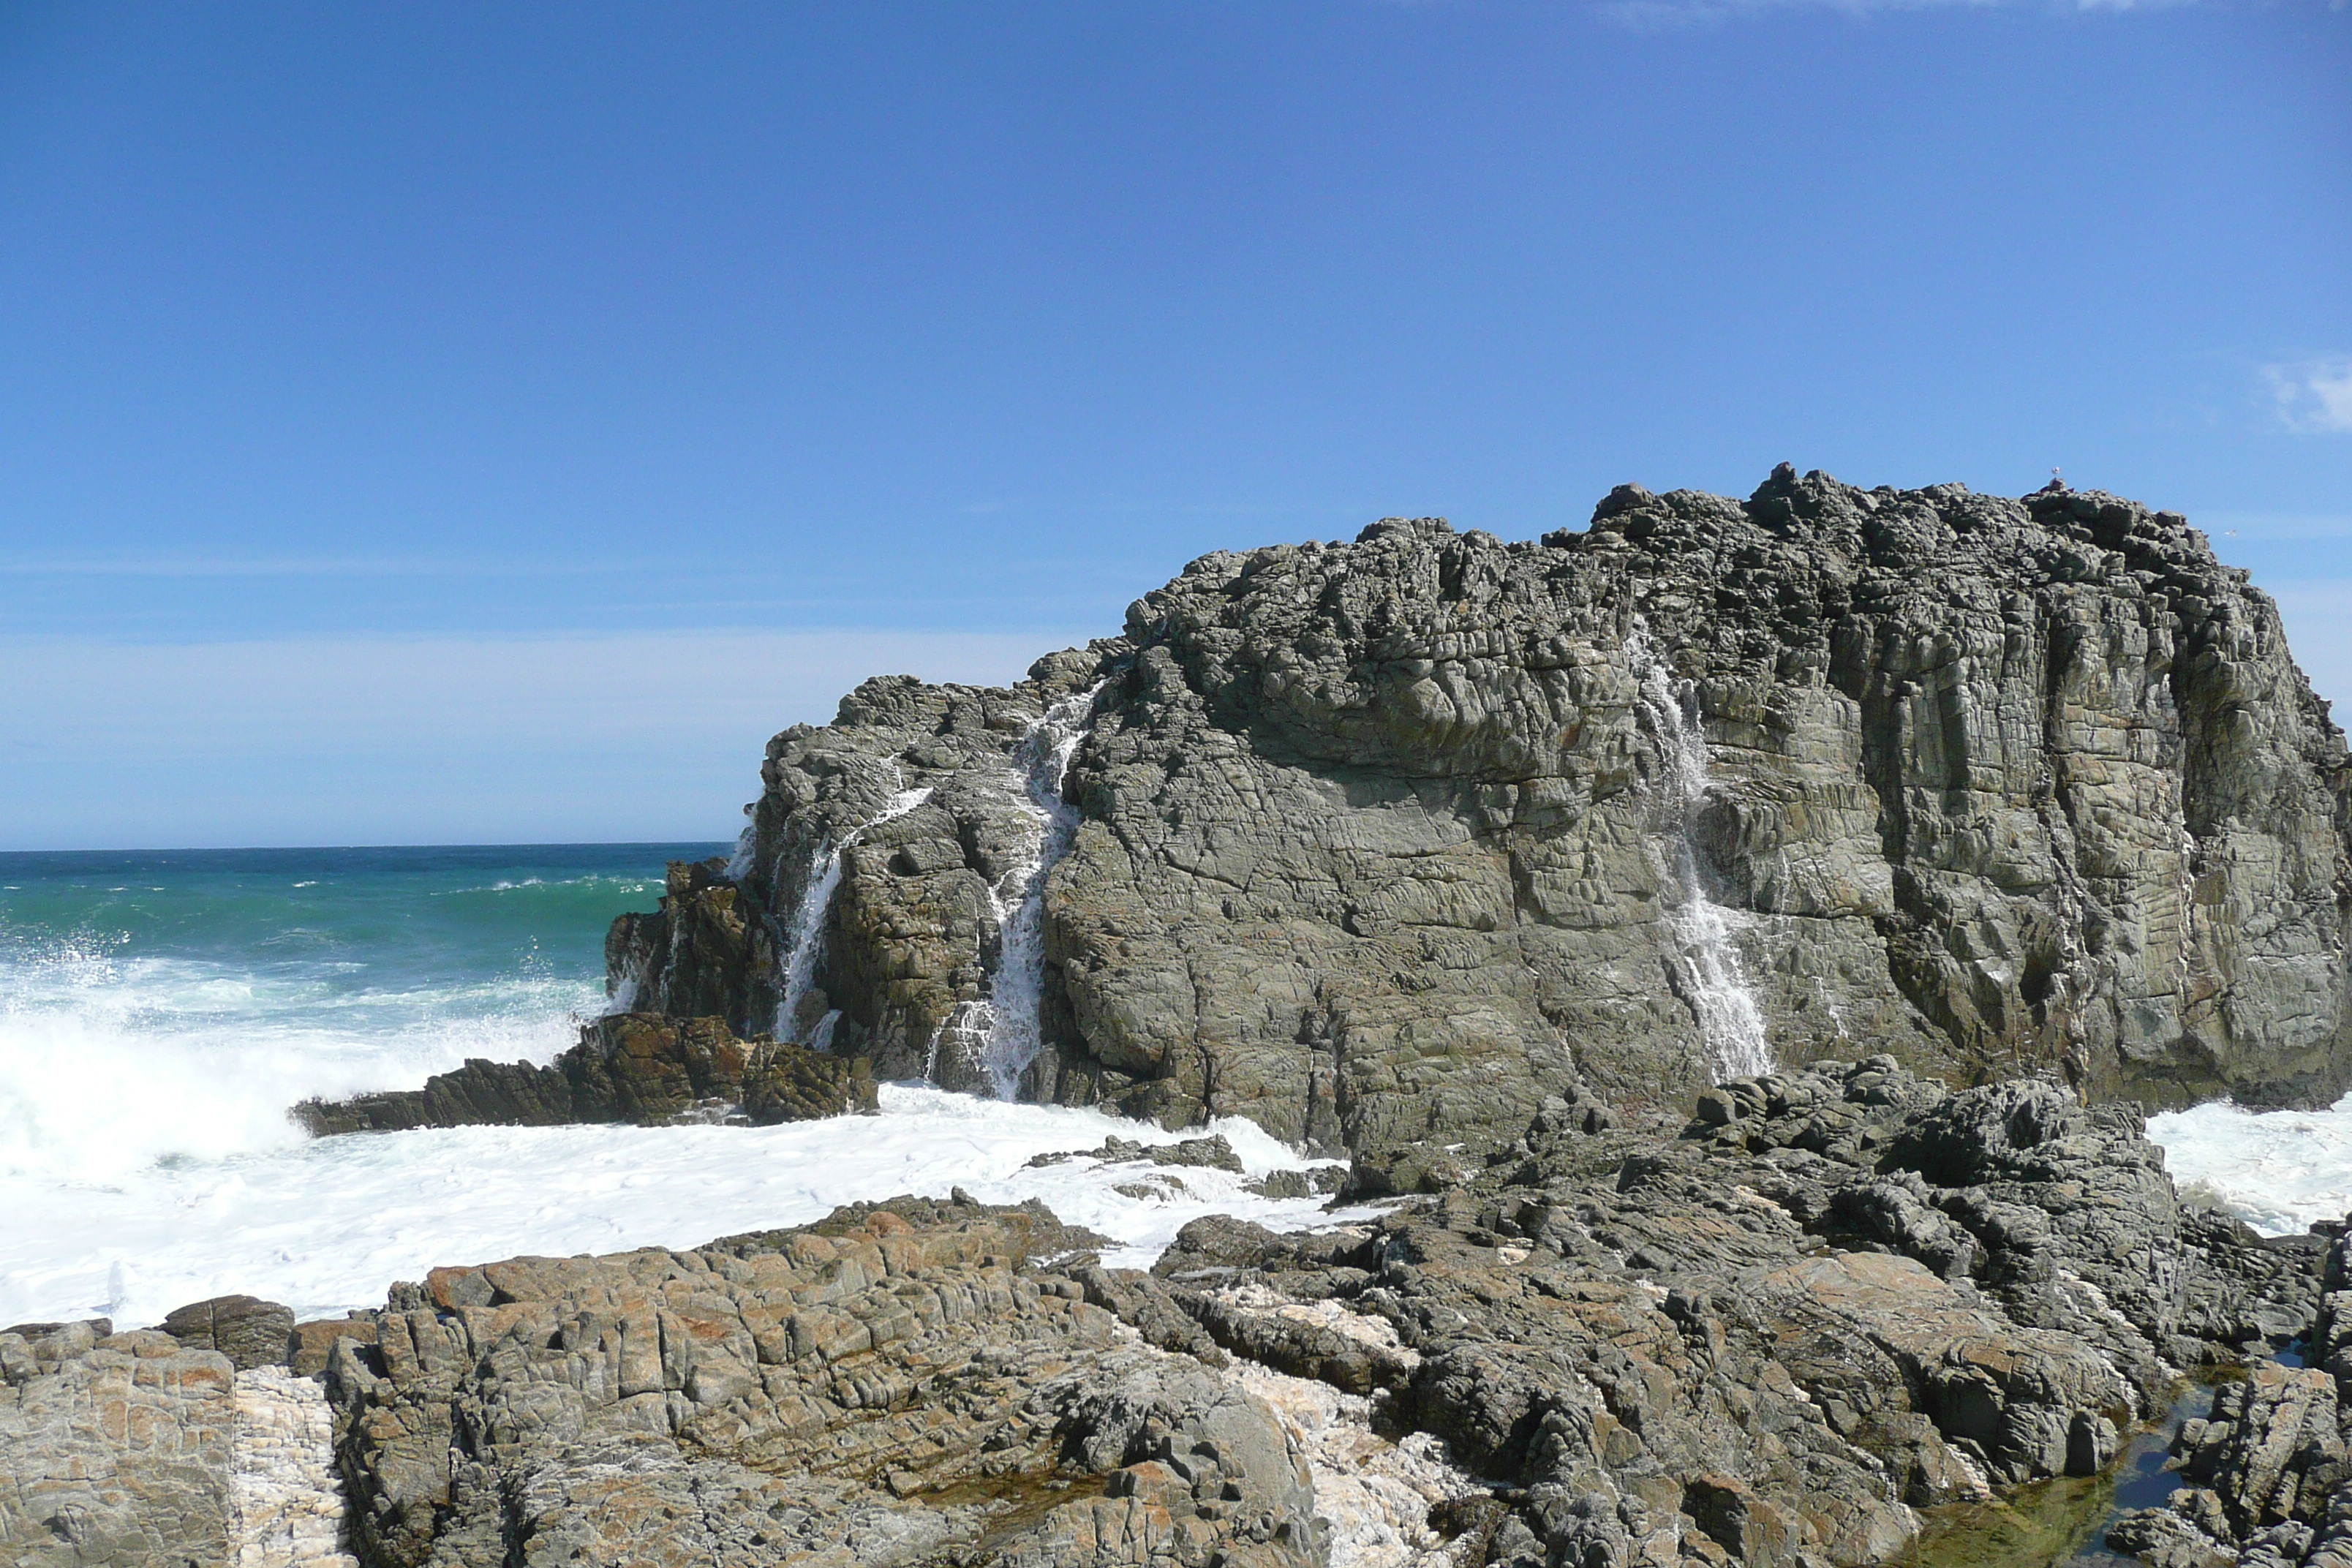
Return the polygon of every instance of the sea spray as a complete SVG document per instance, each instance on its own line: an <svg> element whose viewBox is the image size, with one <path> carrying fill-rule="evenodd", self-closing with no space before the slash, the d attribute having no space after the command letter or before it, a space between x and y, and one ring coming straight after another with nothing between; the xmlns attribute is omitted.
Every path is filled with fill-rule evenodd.
<svg viewBox="0 0 2352 1568"><path fill-rule="evenodd" d="M1733 928L1734 914L1710 898L1693 830L1712 786L1705 730L1686 706L1696 701L1689 683L1676 683L1648 641L1646 626L1638 620L1624 647L1639 682L1635 702L1658 744L1664 773L1654 784L1661 819L1651 838L1652 854L1673 894L1665 917L1679 949L1675 963L1677 988L1696 1016L1709 1049L1717 1082L1772 1071L1762 1014L1746 978Z"/></svg>
<svg viewBox="0 0 2352 1568"><path fill-rule="evenodd" d="M305 1319L383 1304L389 1284L455 1260L695 1246L719 1235L815 1222L837 1205L906 1192L944 1198L960 1187L987 1204L1042 1200L1062 1219L1118 1239L1103 1259L1112 1267L1148 1267L1186 1222L1221 1213L1284 1229L1361 1216L1326 1212L1324 1196L1268 1199L1247 1186L1253 1177L1318 1164L1238 1117L1174 1131L1097 1110L999 1102L920 1086L884 1084L878 1116L832 1118L769 1127L485 1126L345 1135L224 1160L191 1156L100 1183L47 1184L0 1173L0 1323L91 1315L110 1307L120 1327L152 1324L179 1304L236 1290L286 1303ZM1108 1136L1157 1145L1209 1133L1227 1138L1244 1171L1181 1168L1181 1187L1135 1188L1135 1169L1081 1157L1039 1167L1038 1153L1099 1150Z"/></svg>
<svg viewBox="0 0 2352 1568"><path fill-rule="evenodd" d="M1001 938L987 999L960 1003L934 1033L926 1064L926 1080L941 1083L943 1070L952 1063L959 1076L983 1077L998 1100L1015 1099L1024 1076L1043 1052L1044 894L1046 881L1075 839L1081 815L1062 797L1065 774L1093 713L1104 682L1050 706L1025 731L1006 782L1035 822L1035 838L1028 855L987 890Z"/></svg>
<svg viewBox="0 0 2352 1568"><path fill-rule="evenodd" d="M753 867L757 836L756 825L748 821L740 833L732 854L721 874L727 880L739 882L748 876ZM750 815L753 808L746 806L746 815Z"/></svg>
<svg viewBox="0 0 2352 1568"><path fill-rule="evenodd" d="M797 1041L799 1008L812 987L824 954L829 913L844 871L845 852L871 831L918 808L932 796L931 786L901 789L890 795L882 811L832 844L820 843L813 853L810 871L803 894L786 934L785 983L778 1001L775 1031L780 1040ZM822 1041L830 1044L830 1022L821 1026Z"/></svg>
<svg viewBox="0 0 2352 1568"><path fill-rule="evenodd" d="M286 1115L299 1100L413 1087L470 1058L548 1061L576 1040L581 1019L604 1008L601 954L606 924L655 887L665 853L709 854L701 845L498 849L225 851L14 857L0 906L0 1173L40 1183L117 1182L161 1160L226 1160L291 1147L306 1136Z"/></svg>
<svg viewBox="0 0 2352 1568"><path fill-rule="evenodd" d="M2221 1100L2149 1117L2146 1135L2164 1149L2168 1169L2186 1202L2229 1211L2264 1236L2303 1233L2313 1222L2340 1220L2352 1209L2352 1094L2326 1110L2255 1111Z"/></svg>

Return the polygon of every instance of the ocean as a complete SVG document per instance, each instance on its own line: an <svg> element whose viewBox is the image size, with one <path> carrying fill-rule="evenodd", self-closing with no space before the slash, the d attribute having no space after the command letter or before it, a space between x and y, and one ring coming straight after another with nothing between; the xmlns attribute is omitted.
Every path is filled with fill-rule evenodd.
<svg viewBox="0 0 2352 1568"><path fill-rule="evenodd" d="M602 939L614 914L655 905L666 860L728 853L717 843L0 855L0 1323L96 1314L142 1326L187 1301L236 1290L285 1302L307 1317L382 1303L387 1286L442 1264L699 1243L728 1233L807 1222L844 1202L963 1189L989 1202L1037 1198L1118 1242L1112 1262L1147 1264L1191 1218L1227 1211L1280 1226L1326 1218L1318 1199L1267 1200L1243 1190L1243 1177L1190 1168L1140 1184L1138 1171L1080 1160L1032 1168L1034 1154L1097 1148L1108 1134L1160 1142L1181 1136L1089 1111L998 1104L911 1083L884 1087L882 1116L768 1128L471 1128L309 1140L286 1116L300 1099L414 1086L470 1057L547 1061L573 1042L581 1021L603 1010ZM2155 1118L2149 1126L2186 1193L2276 1235L2352 1210L2352 1098L2327 1112L2258 1115L2218 1105ZM1246 1122L1219 1122L1254 1176L1310 1163Z"/></svg>
<svg viewBox="0 0 2352 1568"><path fill-rule="evenodd" d="M1098 1148L1108 1134L1160 1142L1178 1137L1095 1112L982 1101L915 1084L885 1086L883 1116L765 1128L469 1128L310 1140L286 1115L302 1099L412 1086L467 1058L551 1060L605 1004L601 942L614 915L655 907L666 860L728 853L723 843L0 855L0 1324L95 1314L142 1326L192 1300L236 1290L285 1302L305 1317L381 1304L389 1284L442 1264L699 1243L724 1234L813 1221L844 1202L964 1189L989 1202L1043 1197L1062 1215L1118 1240L1118 1261L1147 1264L1192 1217L1225 1211L1292 1225L1319 1217L1319 1199L1263 1200L1223 1172L1182 1170L1181 1189L1086 1160L1031 1169L1035 1153ZM1311 1163L1244 1121L1219 1121L1254 1175Z"/></svg>

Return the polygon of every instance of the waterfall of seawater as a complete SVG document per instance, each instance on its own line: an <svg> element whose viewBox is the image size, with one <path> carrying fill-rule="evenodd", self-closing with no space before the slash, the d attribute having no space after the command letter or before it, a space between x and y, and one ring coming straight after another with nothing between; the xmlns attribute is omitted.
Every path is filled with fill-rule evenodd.
<svg viewBox="0 0 2352 1568"><path fill-rule="evenodd" d="M1652 846L1675 899L1666 917L1680 951L1675 963L1685 999L1696 1014L1712 1055L1717 1081L1764 1074L1773 1070L1762 1014L1746 978L1732 929L1733 914L1709 898L1692 830L1712 784L1706 740L1697 719L1685 707L1694 695L1685 685L1678 687L1638 626L1624 646L1639 679L1638 704L1658 742L1666 771L1655 786L1662 792L1664 821Z"/></svg>
<svg viewBox="0 0 2352 1568"><path fill-rule="evenodd" d="M893 793L883 810L831 845L820 844L813 858L807 884L786 934L785 984L778 1004L775 1032L780 1040L796 1041L798 1011L813 983L824 953L827 918L843 873L845 852L874 829L915 809L931 797L930 786ZM835 1016L828 1014L809 1042L821 1051L829 1047Z"/></svg>
<svg viewBox="0 0 2352 1568"><path fill-rule="evenodd" d="M1015 758L1019 770L1013 777L1024 805L1037 820L1037 839L1033 852L989 890L1000 929L1000 950L987 1000L959 1004L931 1042L926 1078L938 1082L943 1052L983 1070L998 1100L1013 1100L1022 1079L1043 1050L1044 890L1052 868L1067 854L1082 818L1062 797L1063 780L1102 689L1100 684L1054 705L1028 729Z"/></svg>

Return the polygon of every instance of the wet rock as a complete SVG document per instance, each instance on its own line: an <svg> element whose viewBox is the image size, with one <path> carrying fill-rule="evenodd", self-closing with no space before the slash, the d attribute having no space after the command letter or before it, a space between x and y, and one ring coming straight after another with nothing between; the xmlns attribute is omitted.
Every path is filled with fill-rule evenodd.
<svg viewBox="0 0 2352 1568"><path fill-rule="evenodd" d="M736 1037L720 1016L673 1019L653 1012L608 1015L583 1026L581 1043L545 1066L470 1060L453 1072L433 1076L422 1089L363 1095L341 1102L308 1101L292 1113L314 1135L460 1125L558 1125L583 1122L627 1122L643 1125L742 1117L757 1125L876 1110L878 1093L867 1062L825 1056L799 1046Z"/></svg>
<svg viewBox="0 0 2352 1568"><path fill-rule="evenodd" d="M1090 1158L1106 1163L1145 1163L1161 1166L1216 1169L1239 1173L1245 1169L1239 1156L1222 1134L1186 1140L1169 1144L1151 1144L1109 1136L1097 1150L1045 1152L1034 1156L1026 1163L1030 1167L1045 1167L1064 1163L1076 1158Z"/></svg>
<svg viewBox="0 0 2352 1568"><path fill-rule="evenodd" d="M1302 1198L1338 1193L1344 1184L1347 1173L1343 1166L1316 1165L1304 1170L1282 1170L1272 1172L1245 1184L1246 1189L1260 1196L1276 1200Z"/></svg>
<svg viewBox="0 0 2352 1568"><path fill-rule="evenodd" d="M743 1111L752 1125L766 1125L855 1112L872 1113L878 1110L878 1089L865 1058L843 1059L793 1046L781 1045L770 1047L762 1060L743 1080Z"/></svg>

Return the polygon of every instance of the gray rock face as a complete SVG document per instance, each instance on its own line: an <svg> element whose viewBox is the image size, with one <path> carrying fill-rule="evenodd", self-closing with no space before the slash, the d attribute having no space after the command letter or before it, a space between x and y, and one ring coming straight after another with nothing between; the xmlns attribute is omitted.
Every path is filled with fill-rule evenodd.
<svg viewBox="0 0 2352 1568"><path fill-rule="evenodd" d="M652 1251L598 1259L530 1259L436 1272L409 1307L380 1314L376 1345L339 1339L328 1367L342 1469L355 1482L353 1543L371 1565L699 1563L839 1564L992 1561L1045 1568L1102 1564L1305 1568L1319 1560L1308 1475L1265 1408L1200 1364L1139 1345L1072 1282L1034 1268L1077 1239L1040 1213L902 1200L882 1208L844 1210L824 1225L679 1253Z"/></svg>
<svg viewBox="0 0 2352 1568"><path fill-rule="evenodd" d="M1048 658L1005 691L869 680L824 729L793 728L770 743L745 876L681 872L664 910L614 928L615 982L723 1011L740 1027L817 1028L882 1071L952 1079L971 1009L1000 984L1007 890L1039 838L1021 742L1046 707L1104 680L1062 783L1083 824L1045 884L1044 1055L1021 1086L1031 1098L1110 1104L1178 1123L1227 1112L1423 1177L1416 1140L1489 1148L1579 1076L1619 1105L1670 1104L1724 1075L1743 1005L1780 1065L1876 1049L1958 1083L2053 1068L2094 1098L2315 1103L2352 1082L2347 1006L2347 777L2342 737L2290 659L2274 606L2178 517L2099 494L1863 490L1782 468L1748 501L1620 489L1584 531L1517 545L1429 520L1377 523L1353 542L1209 555L1131 608L1124 637ZM846 844L799 994L784 979L831 848Z"/></svg>
<svg viewBox="0 0 2352 1568"><path fill-rule="evenodd" d="M228 1557L234 1371L226 1354L189 1348L162 1331L112 1332L105 1320L64 1324L24 1325L0 1332L0 1561L17 1568L213 1568Z"/></svg>

